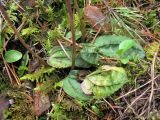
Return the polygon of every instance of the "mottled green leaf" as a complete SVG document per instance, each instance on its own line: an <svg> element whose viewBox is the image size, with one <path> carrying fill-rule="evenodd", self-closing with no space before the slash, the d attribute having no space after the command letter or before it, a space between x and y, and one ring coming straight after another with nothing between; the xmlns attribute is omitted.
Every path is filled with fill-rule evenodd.
<svg viewBox="0 0 160 120"><path fill-rule="evenodd" d="M22 57L22 53L16 50L8 50L10 51L6 51L5 55L5 59L8 63L12 63L17 61L21 59Z"/></svg>
<svg viewBox="0 0 160 120"><path fill-rule="evenodd" d="M127 40L128 40L128 38L124 36L110 35L103 35L101 36L96 38L95 45L96 46L99 48L100 47L108 45L116 45L121 43L122 41Z"/></svg>
<svg viewBox="0 0 160 120"><path fill-rule="evenodd" d="M115 92L119 89L128 81L127 76L127 75L124 69L120 67L112 67L105 65L103 67L102 65L99 69L92 73L87 76L86 77L82 83L83 87L81 87L85 94L94 94L95 97L100 98L109 96Z"/></svg>
<svg viewBox="0 0 160 120"><path fill-rule="evenodd" d="M51 66L57 68L64 68L71 67L72 65L72 49L70 48L66 48L65 46L64 50L65 48L65 52L61 47L55 47L52 52L52 54L51 52L52 56L48 58L47 63ZM87 68L91 66L90 64L83 60L79 54L78 52L76 55L75 66L85 68Z"/></svg>
<svg viewBox="0 0 160 120"><path fill-rule="evenodd" d="M91 67L91 64L87 62L83 59L82 58L79 53L76 55L76 57L75 66L84 68L88 68Z"/></svg>
<svg viewBox="0 0 160 120"><path fill-rule="evenodd" d="M97 53L97 48L92 44L84 44L83 47L83 49L81 49L80 54L83 59L87 62L91 64L98 64L99 56L98 51Z"/></svg>
<svg viewBox="0 0 160 120"><path fill-rule="evenodd" d="M72 97L76 99L86 101L92 99L92 97L85 94L84 93L81 88L80 86L80 82L79 84L76 79L77 79L77 75L79 71L77 70L72 70L68 76L63 80L63 88L66 93Z"/></svg>
<svg viewBox="0 0 160 120"><path fill-rule="evenodd" d="M63 68L70 67L72 64L71 53L71 49L67 48L65 48L65 53L63 49L62 51L62 48L58 47L55 47L52 52L52 56L48 58L47 63L51 66L57 68Z"/></svg>
<svg viewBox="0 0 160 120"><path fill-rule="evenodd" d="M129 60L134 60L135 57L140 58L144 58L145 54L143 49L140 45L130 38L129 38L125 36L109 35L105 35L98 37L95 42L96 43L94 43L98 50L98 51L102 56L107 57L111 57L119 59L129 58Z"/></svg>

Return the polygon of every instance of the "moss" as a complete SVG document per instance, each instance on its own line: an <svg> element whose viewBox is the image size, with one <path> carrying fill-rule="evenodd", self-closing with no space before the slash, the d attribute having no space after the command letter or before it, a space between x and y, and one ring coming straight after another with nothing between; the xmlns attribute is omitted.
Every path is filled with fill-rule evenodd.
<svg viewBox="0 0 160 120"><path fill-rule="evenodd" d="M25 89L21 87L20 87L15 86L13 87L8 88L6 91L5 90L3 94L6 96L11 98L14 99L14 104L7 110L4 112L6 113L5 116L7 120L35 120L33 108L32 103L29 101L28 96L26 93Z"/></svg>
<svg viewBox="0 0 160 120"><path fill-rule="evenodd" d="M1 60L0 58L0 95L4 89L8 86L8 82L10 80L6 77L8 76L4 74L3 70L3 66L4 66Z"/></svg>

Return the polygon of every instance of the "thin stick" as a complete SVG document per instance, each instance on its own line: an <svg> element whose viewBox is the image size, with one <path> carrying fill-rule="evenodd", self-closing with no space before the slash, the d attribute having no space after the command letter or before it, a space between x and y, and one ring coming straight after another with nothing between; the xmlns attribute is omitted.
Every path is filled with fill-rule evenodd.
<svg viewBox="0 0 160 120"><path fill-rule="evenodd" d="M62 49L68 58L71 59L71 58L63 46L59 40L57 40Z"/></svg>
<svg viewBox="0 0 160 120"><path fill-rule="evenodd" d="M98 30L92 41L92 43L94 43L98 35L102 29L102 25Z"/></svg>
<svg viewBox="0 0 160 120"><path fill-rule="evenodd" d="M150 89L150 87L148 88L140 95L135 99L134 100L130 105L128 105L124 112L126 112L128 109L129 108L139 99Z"/></svg>
<svg viewBox="0 0 160 120"><path fill-rule="evenodd" d="M74 27L73 14L71 6L71 4L70 0L66 0L66 4L69 15L69 19L70 25L72 36L72 44L73 42L72 51L72 69L74 69L75 65L76 49L76 45L75 38L75 31Z"/></svg>
<svg viewBox="0 0 160 120"><path fill-rule="evenodd" d="M9 71L8 66L7 68L7 63L4 58L3 53L2 55L3 63L4 63L8 76L10 80L11 84L13 84L13 80Z"/></svg>
<svg viewBox="0 0 160 120"><path fill-rule="evenodd" d="M129 110L130 108L137 117L139 115L135 112L134 108L131 107L133 106L130 106L128 101L124 98L124 100L129 108Z"/></svg>
<svg viewBox="0 0 160 120"><path fill-rule="evenodd" d="M34 56L39 60L42 64L47 65L47 64L44 60L31 50L29 45L25 43L23 39L19 34L16 28L12 23L12 22L8 16L1 2L0 3L0 9L1 13L4 18L9 24L11 28L12 28L15 33L15 34L23 46Z"/></svg>
<svg viewBox="0 0 160 120"><path fill-rule="evenodd" d="M18 86L19 85L21 84L19 78L18 77L14 72L11 67L7 64L6 64L10 72L14 78L14 82L15 80Z"/></svg>
<svg viewBox="0 0 160 120"><path fill-rule="evenodd" d="M111 108L116 114L117 112L116 111L113 107L107 100L103 98L103 99Z"/></svg>
<svg viewBox="0 0 160 120"><path fill-rule="evenodd" d="M145 86L151 82L151 80L147 82L141 86L131 91L130 91L127 93L115 99L116 100L118 100L132 93ZM154 80L160 76L160 75L159 75L155 77Z"/></svg>
<svg viewBox="0 0 160 120"><path fill-rule="evenodd" d="M20 80L15 71L13 64L11 64L12 68L8 65L10 67L10 71L11 71L15 79L15 80L19 86L21 84Z"/></svg>
<svg viewBox="0 0 160 120"><path fill-rule="evenodd" d="M73 44L71 40L65 37L62 37L64 40L72 44ZM76 42L76 47L81 48L82 48L82 45L80 45L77 43Z"/></svg>
<svg viewBox="0 0 160 120"><path fill-rule="evenodd" d="M5 66L8 76L10 80L11 84L13 84L13 78L12 77L13 76L15 81L17 85L20 85L21 84L19 80L19 79L15 73L14 75L14 73L4 58L3 54L1 54L2 56L3 62ZM12 73L12 76L11 75Z"/></svg>
<svg viewBox="0 0 160 120"><path fill-rule="evenodd" d="M158 53L158 51L156 51L154 55L154 57L152 61L151 70L151 91L149 99L148 112L149 113L152 101L154 92L154 85L155 71L155 64Z"/></svg>

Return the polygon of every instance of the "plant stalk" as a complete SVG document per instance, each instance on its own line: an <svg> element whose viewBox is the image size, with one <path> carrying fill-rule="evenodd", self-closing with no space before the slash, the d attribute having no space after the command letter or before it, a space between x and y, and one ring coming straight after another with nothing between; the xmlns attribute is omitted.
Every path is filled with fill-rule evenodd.
<svg viewBox="0 0 160 120"><path fill-rule="evenodd" d="M75 65L76 49L76 45L75 38L75 32L74 25L73 14L71 6L71 1L70 0L66 0L66 4L69 15L69 19L71 32L72 36L72 44L73 42L72 47L72 69L74 69Z"/></svg>

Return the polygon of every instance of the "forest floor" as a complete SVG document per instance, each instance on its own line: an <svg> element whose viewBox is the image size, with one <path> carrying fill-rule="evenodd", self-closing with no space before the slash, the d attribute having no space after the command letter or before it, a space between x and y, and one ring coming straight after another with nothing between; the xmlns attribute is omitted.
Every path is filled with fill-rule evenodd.
<svg viewBox="0 0 160 120"><path fill-rule="evenodd" d="M13 0L2 0L0 3L0 59L0 119L13 120L160 120L160 2L157 0L70 0L21 0L17 1Z"/></svg>

